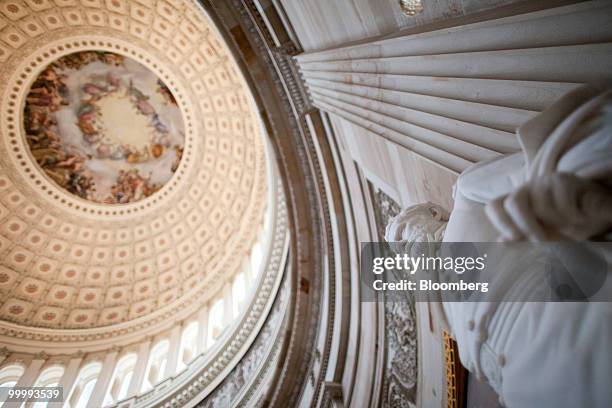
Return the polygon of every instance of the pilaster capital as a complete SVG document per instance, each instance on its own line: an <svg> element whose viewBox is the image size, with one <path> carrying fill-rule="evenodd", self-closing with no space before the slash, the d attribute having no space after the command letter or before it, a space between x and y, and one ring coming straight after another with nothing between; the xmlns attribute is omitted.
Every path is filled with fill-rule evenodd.
<svg viewBox="0 0 612 408"><path fill-rule="evenodd" d="M46 360L49 358L49 354L44 351L39 352L34 355L34 360Z"/></svg>

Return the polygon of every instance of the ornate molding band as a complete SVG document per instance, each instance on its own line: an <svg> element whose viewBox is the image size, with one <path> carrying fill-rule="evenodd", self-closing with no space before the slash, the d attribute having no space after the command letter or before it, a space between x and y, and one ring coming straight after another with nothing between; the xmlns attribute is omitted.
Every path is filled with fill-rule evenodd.
<svg viewBox="0 0 612 408"><path fill-rule="evenodd" d="M135 407L148 407L152 405L164 407L182 407L186 402L198 397L210 387L221 382L241 359L256 337L267 318L273 303L278 293L282 277L285 270L289 248L287 217L287 209L283 198L277 206L277 225L266 270L261 280L255 296L242 318L235 322L230 330L216 342L221 347L190 364L190 368L186 371L157 385L153 390L135 399ZM276 191L282 196L282 192L279 186Z"/></svg>

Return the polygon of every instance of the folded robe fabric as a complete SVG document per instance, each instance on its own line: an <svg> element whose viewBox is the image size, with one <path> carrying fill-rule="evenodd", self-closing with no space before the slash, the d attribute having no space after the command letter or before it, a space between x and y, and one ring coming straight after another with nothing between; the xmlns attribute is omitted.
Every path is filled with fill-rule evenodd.
<svg viewBox="0 0 612 408"><path fill-rule="evenodd" d="M444 235L445 242L511 240L540 240L608 238L611 225L610 179L612 166L612 108L610 92L601 87L586 86L571 92L518 131L522 152L479 163L466 170L457 181L454 207ZM507 407L608 407L612 396L609 380L612 376L612 307L610 303L485 302L476 303L443 303L445 316L458 343L461 362L473 373L493 386ZM495 271L502 275L493 297L499 298L499 293L521 292L524 298L546 285L541 274L530 274L517 264Z"/></svg>
<svg viewBox="0 0 612 408"><path fill-rule="evenodd" d="M519 128L517 135L523 152L500 159L495 159L470 169L462 176L461 185L468 187L462 189L467 198L487 205L486 214L499 233L499 239L515 241L521 240L542 241L563 239L582 240L608 233L612 228L612 90L597 86L584 86L570 92L542 113Z"/></svg>

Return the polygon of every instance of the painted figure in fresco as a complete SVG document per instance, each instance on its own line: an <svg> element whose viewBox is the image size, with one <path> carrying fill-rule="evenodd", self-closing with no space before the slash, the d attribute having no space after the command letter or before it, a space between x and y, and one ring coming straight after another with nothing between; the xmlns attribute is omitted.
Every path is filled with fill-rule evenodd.
<svg viewBox="0 0 612 408"><path fill-rule="evenodd" d="M136 201L152 194L160 188L160 186L150 183L150 177L146 178L139 174L138 170L133 169L126 171L121 170L117 183L112 187L113 203L126 203Z"/></svg>
<svg viewBox="0 0 612 408"><path fill-rule="evenodd" d="M162 159L169 155L167 171L171 174L177 170L183 152L183 144L176 144L177 136L181 141L184 137L179 125L178 135L171 134L169 129L177 129L177 125L169 127L158 113L149 96L129 80L122 79L120 71L113 71L114 67L126 70L125 58L117 54L94 51L85 51L64 56L43 70L30 89L24 110L24 124L30 149L37 162L53 181L77 196L90 200L113 204L122 204L136 201L147 197L160 189L163 184L151 182L151 176L143 175L138 165ZM99 104L102 99L111 96L129 99L139 114L146 117L150 131L150 141L148 146L132 146L127 142L107 137L105 125ZM83 144L67 143L60 132L56 113L76 102L70 94L66 81L71 74L93 63L100 64L79 88L80 103L76 107L76 125L82 136ZM108 168L117 175L116 180L106 187L98 188L96 172L107 159L118 163ZM172 94L162 81L157 79L151 91L161 94L160 103L178 108ZM94 168L89 165L93 160L98 161ZM111 67L104 73L102 66Z"/></svg>
<svg viewBox="0 0 612 408"><path fill-rule="evenodd" d="M177 105L177 102L174 96L166 85L160 80L157 81L158 88L157 92L161 94L168 105Z"/></svg>

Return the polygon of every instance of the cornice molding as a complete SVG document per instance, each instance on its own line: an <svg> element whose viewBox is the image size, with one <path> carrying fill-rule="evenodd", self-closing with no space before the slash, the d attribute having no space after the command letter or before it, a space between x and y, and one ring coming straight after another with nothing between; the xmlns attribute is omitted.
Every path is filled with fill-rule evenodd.
<svg viewBox="0 0 612 408"><path fill-rule="evenodd" d="M294 56L302 51L290 40L279 45L275 43L253 0L232 0L231 9L221 1L209 0L203 2L212 15L216 15L217 25L229 37L228 44L234 40L235 49L249 56L245 77L257 78L252 90L270 128L268 132L277 151L280 172L284 179L289 203L293 245L295 251L294 282L291 309L289 315L289 335L281 352L282 365L267 396L257 403L266 406L298 406L310 377L314 398L320 398L323 379L332 374L335 380L342 375L348 330L348 320L336 314L347 312L347 304L337 310L337 302L348 302L347 288L336 288L337 274L345 271L336 270L337 256L342 257L346 251L333 245L347 245L334 241L334 228L344 228L342 202L338 200L339 192L335 173L331 175L327 173L333 166L322 126L316 129L320 117L317 110L313 108L295 64ZM339 343L338 355L330 356L335 341ZM245 61L239 54L235 59ZM328 318L320 316L323 310Z"/></svg>
<svg viewBox="0 0 612 408"><path fill-rule="evenodd" d="M268 395L260 399L257 403L267 406L295 406L301 394L306 377L297 374L309 371L312 365L316 339L319 331L320 313L325 256L331 252L325 246L329 236L324 235L322 219L326 216L321 207L328 205L322 194L323 188L317 181L314 171L318 166L316 153L306 142L310 138L303 114L295 103L291 92L298 92L300 88L288 86L286 80L279 71L272 51L263 40L257 26L252 20L248 6L238 0L233 0L230 4L214 0L206 0L201 2L226 38L228 44L233 45L233 50L246 78L251 81L252 90L267 127L269 136L275 149L288 203L292 253L291 278L291 299L288 317L288 334L280 351L281 368L277 371ZM284 70L287 74L293 70Z"/></svg>

